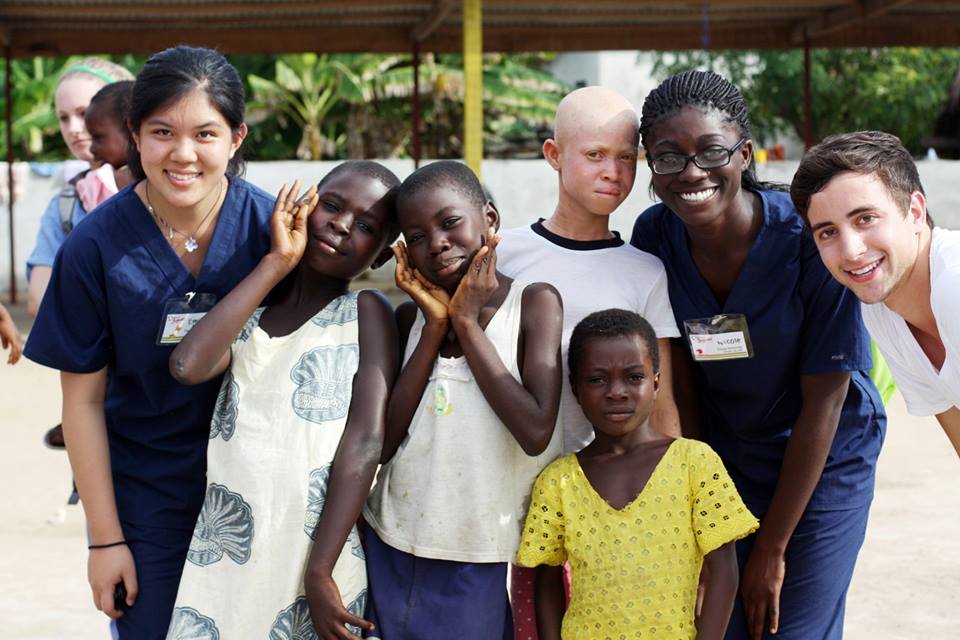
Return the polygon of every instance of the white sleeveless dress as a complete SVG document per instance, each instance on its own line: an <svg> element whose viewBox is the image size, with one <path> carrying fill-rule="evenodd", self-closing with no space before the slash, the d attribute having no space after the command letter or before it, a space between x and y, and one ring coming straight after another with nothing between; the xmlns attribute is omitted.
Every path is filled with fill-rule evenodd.
<svg viewBox="0 0 960 640"><path fill-rule="evenodd" d="M419 557L462 562L511 562L515 557L532 485L539 472L560 453L561 429L557 428L545 452L529 457L490 406L476 382L464 355L456 358L438 357L406 436L392 459L382 467L364 509L365 520L388 546ZM518 353L524 283L513 281L509 293L484 330L510 374L519 382ZM409 333L404 362L412 356L424 328L424 317L419 311Z"/></svg>
<svg viewBox="0 0 960 640"><path fill-rule="evenodd" d="M254 313L232 347L232 364L223 381L212 422L208 452L207 493L190 545L167 640L240 640L247 638L278 640L316 638L303 589L304 570L324 504L332 462L346 424L354 377L359 361L357 291L337 298L291 335L271 338L258 326L262 308ZM362 618L366 601L365 558L354 526L332 573L346 609Z"/></svg>

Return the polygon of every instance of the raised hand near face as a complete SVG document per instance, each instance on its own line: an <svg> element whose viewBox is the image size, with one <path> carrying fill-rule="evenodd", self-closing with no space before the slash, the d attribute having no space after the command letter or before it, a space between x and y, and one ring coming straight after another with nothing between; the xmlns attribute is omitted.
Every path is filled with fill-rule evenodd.
<svg viewBox="0 0 960 640"><path fill-rule="evenodd" d="M397 262L395 277L397 286L411 297L423 314L427 322L448 322L448 309L450 298L447 292L440 287L429 281L417 270L411 265L407 254L406 245L401 240L392 248Z"/></svg>
<svg viewBox="0 0 960 640"><path fill-rule="evenodd" d="M487 231L485 244L475 255L467 272L459 284L449 304L449 314L452 319L468 319L477 320L481 309L497 289L499 285L496 275L496 247L500 240L494 228L490 227Z"/></svg>
<svg viewBox="0 0 960 640"><path fill-rule="evenodd" d="M308 217L318 204L317 188L314 184L301 197L299 194L301 183L298 178L291 187L284 183L276 200L271 219L271 246L270 253L279 259L288 272L294 269L304 254L307 242L306 222Z"/></svg>

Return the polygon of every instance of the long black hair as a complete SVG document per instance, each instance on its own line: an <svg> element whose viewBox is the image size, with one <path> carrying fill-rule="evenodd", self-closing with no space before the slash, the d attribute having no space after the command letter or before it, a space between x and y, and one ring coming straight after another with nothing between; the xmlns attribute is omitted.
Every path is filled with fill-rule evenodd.
<svg viewBox="0 0 960 640"><path fill-rule="evenodd" d="M139 131L143 120L158 110L179 100L197 89L202 89L211 103L223 117L235 134L244 122L245 98L242 81L236 69L219 53L211 49L197 48L181 45L164 50L150 57L137 77L133 90L129 114L130 129L135 132ZM131 148L129 167L134 176L140 179L145 178L139 154L134 144ZM228 163L227 174L242 175L245 165L239 149Z"/></svg>
<svg viewBox="0 0 960 640"><path fill-rule="evenodd" d="M649 151L647 144L653 128L661 121L674 115L684 107L695 106L716 110L723 116L724 120L736 126L742 138L752 138L749 125L747 106L739 89L733 84L718 74L708 71L689 70L669 77L648 94L643 105L639 130L643 147ZM787 185L759 181L756 175L755 164L752 160L742 174L741 185L753 191L766 190L787 190Z"/></svg>

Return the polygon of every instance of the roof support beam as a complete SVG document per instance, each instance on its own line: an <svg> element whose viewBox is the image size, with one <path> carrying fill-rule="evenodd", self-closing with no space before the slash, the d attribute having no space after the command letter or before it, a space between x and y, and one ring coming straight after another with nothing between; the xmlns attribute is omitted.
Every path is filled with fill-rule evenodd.
<svg viewBox="0 0 960 640"><path fill-rule="evenodd" d="M805 37L816 37L829 34L882 14L890 10L910 3L913 0L859 0L852 6L834 9L825 12L815 19L803 22L795 26L791 34L791 40L797 44L803 43Z"/></svg>
<svg viewBox="0 0 960 640"><path fill-rule="evenodd" d="M425 40L438 28L453 9L458 4L457 0L434 0L433 6L428 14L411 31L411 41L414 43L421 43Z"/></svg>

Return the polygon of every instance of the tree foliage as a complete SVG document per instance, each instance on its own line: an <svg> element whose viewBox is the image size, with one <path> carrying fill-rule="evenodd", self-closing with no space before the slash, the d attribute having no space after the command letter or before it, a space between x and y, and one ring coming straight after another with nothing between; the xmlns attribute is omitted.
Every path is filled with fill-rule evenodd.
<svg viewBox="0 0 960 640"><path fill-rule="evenodd" d="M883 49L812 49L811 56L812 133L816 142L828 134L854 130L877 129L897 134L914 153L922 151L922 138L931 135L937 115L944 106L952 78L960 62L960 49L887 48ZM690 68L708 69L724 75L741 89L748 104L754 136L762 143L769 143L776 135L785 132L803 138L803 52L799 50L739 51L662 53L657 58L653 71L660 79Z"/></svg>
<svg viewBox="0 0 960 640"><path fill-rule="evenodd" d="M412 121L413 69L410 55L305 53L274 56L228 56L244 80L248 100L247 113L249 133L243 149L247 158L257 160L380 157L409 157L412 153ZM484 55L484 141L489 156L509 156L538 151L543 130L548 132L557 104L569 88L544 70L550 54ZM53 101L57 79L65 68L80 59L76 57L13 60L14 128L15 155L22 160L56 160L70 157L60 137ZM423 157L454 158L462 156L464 83L461 54L424 54L420 70L421 136ZM118 56L112 58L135 73L142 65L146 56ZM5 148L5 128L0 125L0 148ZM0 113L5 108L0 94Z"/></svg>

